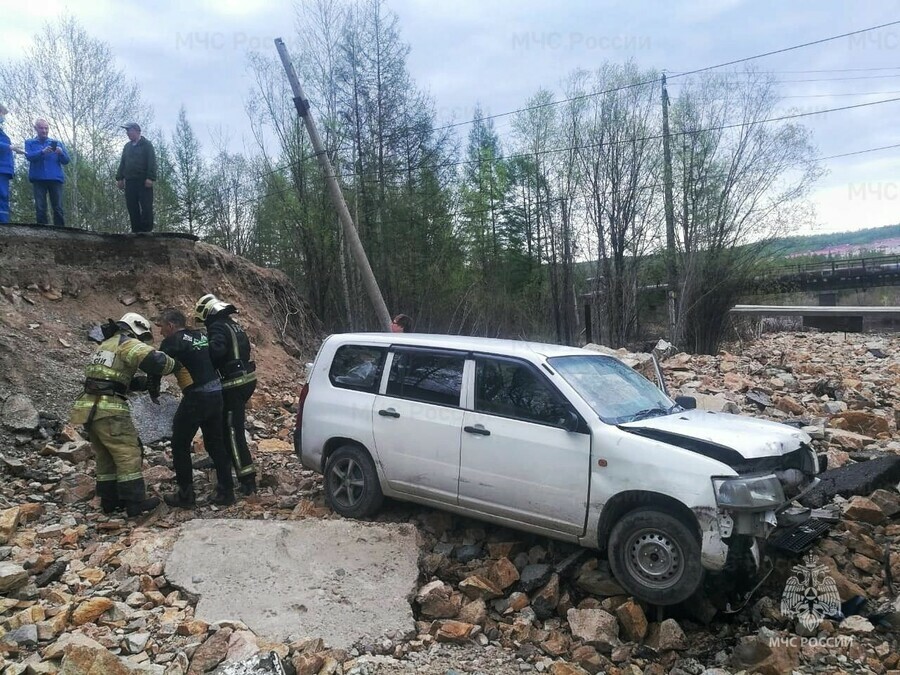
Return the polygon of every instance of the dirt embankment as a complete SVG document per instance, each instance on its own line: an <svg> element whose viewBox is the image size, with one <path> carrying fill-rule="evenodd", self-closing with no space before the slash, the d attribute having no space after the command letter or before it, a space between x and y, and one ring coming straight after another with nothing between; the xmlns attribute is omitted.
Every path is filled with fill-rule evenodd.
<svg viewBox="0 0 900 675"><path fill-rule="evenodd" d="M27 394L41 410L64 416L79 390L85 361L95 346L87 337L88 329L108 318L117 318L129 310L152 318L168 305L180 308L190 317L195 301L209 291L239 307L239 319L252 339L260 376L269 385L287 385L298 377L318 345L319 323L282 272L258 267L219 248L186 238L162 236L107 235L38 227L0 226L0 400L13 393Z"/></svg>

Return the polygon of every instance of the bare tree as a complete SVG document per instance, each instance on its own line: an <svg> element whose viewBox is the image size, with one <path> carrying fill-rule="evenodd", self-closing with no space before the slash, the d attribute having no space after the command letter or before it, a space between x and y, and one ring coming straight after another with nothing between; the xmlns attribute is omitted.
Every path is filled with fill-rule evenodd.
<svg viewBox="0 0 900 675"><path fill-rule="evenodd" d="M674 103L673 147L676 202L676 222L680 248L677 341L692 350L714 354L722 337L728 311L745 282L765 255L767 241L791 228L796 230L810 215L803 200L820 172L807 128L788 122L764 122L773 112L779 100L772 76L748 70L742 77L705 76L686 85Z"/></svg>
<svg viewBox="0 0 900 675"><path fill-rule="evenodd" d="M583 121L577 134L578 152L584 178L581 184L586 205L586 217L593 226L597 258L593 290L602 299L603 339L613 346L622 346L637 334L639 280L645 258L659 235L659 213L661 206L655 186L658 177L661 147L657 129L656 89L635 84L654 79L656 73L639 70L634 64L607 65L594 73L576 73L570 81L568 96L582 95L589 91L609 91L603 95L588 97Z"/></svg>

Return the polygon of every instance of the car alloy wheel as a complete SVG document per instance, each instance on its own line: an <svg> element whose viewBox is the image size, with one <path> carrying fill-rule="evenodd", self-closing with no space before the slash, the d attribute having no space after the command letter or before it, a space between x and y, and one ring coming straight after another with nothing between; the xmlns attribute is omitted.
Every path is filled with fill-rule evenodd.
<svg viewBox="0 0 900 675"><path fill-rule="evenodd" d="M342 457L334 463L330 470L329 477L332 497L341 508L348 509L354 509L359 503L363 496L365 489L365 478L362 467L351 457Z"/></svg>

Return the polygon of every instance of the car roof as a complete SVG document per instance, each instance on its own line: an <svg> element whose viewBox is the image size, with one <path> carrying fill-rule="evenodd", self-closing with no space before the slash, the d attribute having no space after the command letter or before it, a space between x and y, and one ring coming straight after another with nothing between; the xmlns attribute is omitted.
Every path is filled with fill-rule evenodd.
<svg viewBox="0 0 900 675"><path fill-rule="evenodd" d="M328 340L337 340L341 343L364 342L368 344L381 344L393 346L403 346L450 349L461 351L484 352L507 356L522 356L527 355L547 357L581 355L600 355L594 352L590 352L578 347L535 342L454 335L379 332L377 333L345 333L332 335Z"/></svg>

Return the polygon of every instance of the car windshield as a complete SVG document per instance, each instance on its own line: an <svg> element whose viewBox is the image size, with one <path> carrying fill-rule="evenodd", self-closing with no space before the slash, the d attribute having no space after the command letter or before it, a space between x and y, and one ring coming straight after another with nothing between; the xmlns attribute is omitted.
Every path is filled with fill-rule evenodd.
<svg viewBox="0 0 900 675"><path fill-rule="evenodd" d="M585 400L605 423L618 424L669 414L681 409L653 384L637 372L616 359L601 355L551 357L548 362Z"/></svg>

